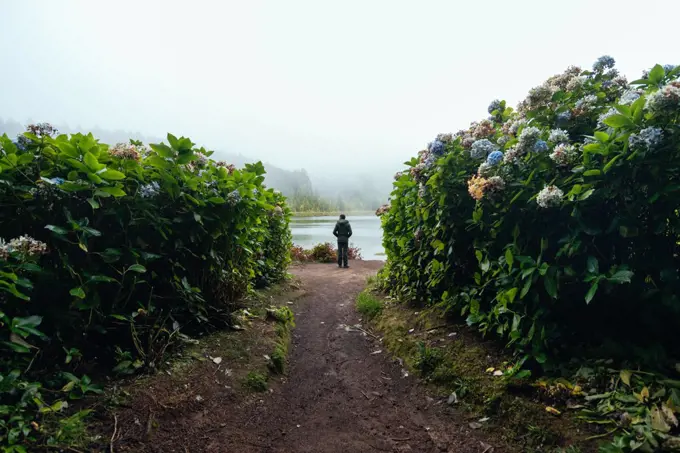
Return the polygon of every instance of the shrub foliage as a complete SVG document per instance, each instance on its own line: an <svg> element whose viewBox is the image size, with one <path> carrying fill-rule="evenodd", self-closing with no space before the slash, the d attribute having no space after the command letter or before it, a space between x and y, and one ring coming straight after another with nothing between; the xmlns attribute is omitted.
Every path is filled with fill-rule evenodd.
<svg viewBox="0 0 680 453"><path fill-rule="evenodd" d="M680 320L678 253L680 186L680 67L658 65L630 84L615 71L612 57L603 57L588 71L572 67L533 89L515 110L496 100L488 107L489 117L455 134L441 134L407 164L409 169L396 175L390 205L380 208L388 263L382 274L387 289L400 298L436 304L462 317L483 332L494 334L541 363L553 353L572 351L582 345L599 346L601 352L614 343L619 350L606 350L610 357L618 351L627 356L641 346L646 352L646 358L655 364L669 352L678 353L677 330Z"/></svg>
<svg viewBox="0 0 680 453"><path fill-rule="evenodd" d="M49 124L34 125L16 141L0 136L0 235L5 238L0 247L0 443L8 451L25 451L24 445L31 440L56 445L66 430L61 427L50 435L44 429L66 407L66 400L100 391L84 373L104 370L125 375L143 367L157 368L166 349L186 334L228 325L231 304L255 285L265 285L283 278L290 258L289 211L282 195L264 186L264 168L260 162L241 169L208 159L212 153L196 146L187 138L168 135L168 142L147 147L137 142L110 146L98 142L91 134L58 135Z"/></svg>

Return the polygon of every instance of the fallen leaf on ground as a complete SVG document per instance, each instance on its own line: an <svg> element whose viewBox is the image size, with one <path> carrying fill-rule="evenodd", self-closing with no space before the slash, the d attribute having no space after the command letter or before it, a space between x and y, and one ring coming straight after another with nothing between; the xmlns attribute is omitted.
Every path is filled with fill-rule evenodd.
<svg viewBox="0 0 680 453"><path fill-rule="evenodd" d="M545 408L546 412L547 412L554 415L561 415L561 412L555 408L550 406L546 406Z"/></svg>
<svg viewBox="0 0 680 453"><path fill-rule="evenodd" d="M220 357L216 357L212 359L215 364L220 364L222 362L222 358Z"/></svg>

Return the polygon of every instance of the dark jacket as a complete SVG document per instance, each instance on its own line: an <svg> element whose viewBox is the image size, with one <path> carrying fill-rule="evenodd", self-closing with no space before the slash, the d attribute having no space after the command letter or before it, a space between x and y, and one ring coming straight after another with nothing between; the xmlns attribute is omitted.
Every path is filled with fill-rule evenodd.
<svg viewBox="0 0 680 453"><path fill-rule="evenodd" d="M337 241L340 242L346 243L352 235L352 231L351 226L348 220L344 219L338 220L332 234L337 237Z"/></svg>

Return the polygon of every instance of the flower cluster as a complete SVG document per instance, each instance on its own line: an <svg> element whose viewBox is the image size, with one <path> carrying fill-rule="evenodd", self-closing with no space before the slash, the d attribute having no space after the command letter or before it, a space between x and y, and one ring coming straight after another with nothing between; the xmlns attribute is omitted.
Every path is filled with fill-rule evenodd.
<svg viewBox="0 0 680 453"><path fill-rule="evenodd" d="M619 101L619 104L624 105L629 105L633 103L639 99L641 95L637 90L626 90L622 95Z"/></svg>
<svg viewBox="0 0 680 453"><path fill-rule="evenodd" d="M516 163L521 156L517 148L517 147L514 146L510 148L504 153L503 159L504 163L509 164Z"/></svg>
<svg viewBox="0 0 680 453"><path fill-rule="evenodd" d="M376 214L377 216L381 216L389 211L389 210L391 206L388 204L383 204L376 210Z"/></svg>
<svg viewBox="0 0 680 453"><path fill-rule="evenodd" d="M533 150L541 135L541 130L534 126L530 126L524 128L520 134L518 141L517 147L518 153L525 154Z"/></svg>
<svg viewBox="0 0 680 453"><path fill-rule="evenodd" d="M488 161L484 161L486 162L481 163L477 171L477 175L484 177L492 176L494 168Z"/></svg>
<svg viewBox="0 0 680 453"><path fill-rule="evenodd" d="M152 181L151 183L142 185L139 189L139 193L142 198L153 198L158 194L160 190L160 186L158 182Z"/></svg>
<svg viewBox="0 0 680 453"><path fill-rule="evenodd" d="M482 139L474 142L470 150L470 156L475 159L485 159L488 155L492 153L498 149L497 145L496 145L487 139Z"/></svg>
<svg viewBox="0 0 680 453"><path fill-rule="evenodd" d="M138 151L136 146L132 144L119 143L109 149L109 155L125 160L132 160L139 161L141 158L141 153Z"/></svg>
<svg viewBox="0 0 680 453"><path fill-rule="evenodd" d="M562 202L562 198L564 195L563 191L557 187L553 185L548 185L538 193L536 200L537 204L542 208L547 208L559 206Z"/></svg>
<svg viewBox="0 0 680 453"><path fill-rule="evenodd" d="M487 158L487 163L492 166L495 166L502 162L504 156L503 152L497 150L490 153Z"/></svg>
<svg viewBox="0 0 680 453"><path fill-rule="evenodd" d="M493 195L502 191L505 187L505 181L499 176L494 176L487 178L481 176L473 175L468 181L468 192L474 199L479 201L486 195Z"/></svg>
<svg viewBox="0 0 680 453"><path fill-rule="evenodd" d="M52 136L57 134L58 130L48 123L38 123L36 124L31 124L27 127L27 131L34 135L42 138L43 137Z"/></svg>
<svg viewBox="0 0 680 453"><path fill-rule="evenodd" d="M441 133L437 135L436 140L437 140L445 144L448 144L452 142L454 138L452 133Z"/></svg>
<svg viewBox="0 0 680 453"><path fill-rule="evenodd" d="M659 90L649 95L646 101L646 108L651 112L656 114L666 112L674 112L680 105L680 81L676 80L676 81L671 82L664 86Z"/></svg>
<svg viewBox="0 0 680 453"><path fill-rule="evenodd" d="M547 152L549 148L547 143L543 140L539 140L534 144L533 151L537 153L542 153Z"/></svg>
<svg viewBox="0 0 680 453"><path fill-rule="evenodd" d="M578 155L574 147L574 146L566 144L559 144L553 151L550 155L550 159L554 161L556 165L561 166L567 166L573 163Z"/></svg>
<svg viewBox="0 0 680 453"><path fill-rule="evenodd" d="M582 98L577 101L574 107L573 114L577 116L585 115L591 111L595 106L598 100L597 96L591 94L586 96Z"/></svg>
<svg viewBox="0 0 680 453"><path fill-rule="evenodd" d="M663 132L661 129L653 127L649 127L642 130L637 134L631 134L629 138L629 144L631 149L651 150L657 147L661 142L663 138Z"/></svg>
<svg viewBox="0 0 680 453"><path fill-rule="evenodd" d="M233 174L233 173L236 169L235 165L231 164L228 164L224 161L219 161L215 163L216 168L217 167L225 167L229 175Z"/></svg>
<svg viewBox="0 0 680 453"><path fill-rule="evenodd" d="M500 100L496 99L490 103L487 110L489 114L493 114L493 112L498 111L501 109L502 104Z"/></svg>
<svg viewBox="0 0 680 453"><path fill-rule="evenodd" d="M479 140L493 136L496 132L492 122L488 120L484 120L475 125L472 135L475 139Z"/></svg>
<svg viewBox="0 0 680 453"><path fill-rule="evenodd" d="M423 198L426 196L427 192L427 187L423 182L419 183L418 197L422 199Z"/></svg>
<svg viewBox="0 0 680 453"><path fill-rule="evenodd" d="M548 140L553 143L558 144L563 143L567 143L569 140L569 136L567 132L567 131L558 128L556 129L551 130Z"/></svg>
<svg viewBox="0 0 680 453"><path fill-rule="evenodd" d="M26 235L21 236L13 239L8 243L6 243L0 238L0 259L7 260L11 254L17 254L23 259L36 257L47 253L47 245L44 243Z"/></svg>
<svg viewBox="0 0 680 453"><path fill-rule="evenodd" d="M242 198L238 190L234 190L228 194L227 199L228 203L233 206L237 205L242 199Z"/></svg>
<svg viewBox="0 0 680 453"><path fill-rule="evenodd" d="M593 71L598 72L602 72L615 66L615 59L610 56L606 55L599 58L593 65Z"/></svg>
<svg viewBox="0 0 680 453"><path fill-rule="evenodd" d="M438 157L443 155L446 149L444 142L441 141L437 139L436 139L428 145L428 150L430 154L434 157Z"/></svg>

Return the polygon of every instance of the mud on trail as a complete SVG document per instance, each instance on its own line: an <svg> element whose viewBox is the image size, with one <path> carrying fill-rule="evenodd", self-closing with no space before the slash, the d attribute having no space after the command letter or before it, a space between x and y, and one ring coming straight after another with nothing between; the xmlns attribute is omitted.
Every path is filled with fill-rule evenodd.
<svg viewBox="0 0 680 453"><path fill-rule="evenodd" d="M292 271L301 281L306 294L295 304L296 325L293 335L288 374L281 382L271 385L271 392L242 398L237 395L213 393L209 405L195 403L174 414L166 414L152 438L134 448L122 448L115 451L179 452L300 453L436 452L479 453L492 451L480 432L471 430L467 421L446 404L429 397L416 378L405 376L399 363L390 357L374 337L352 327L362 322L354 307L356 296L366 286L366 277L376 273L382 262L352 262L350 269L338 269L336 265L314 264L293 267Z"/></svg>

